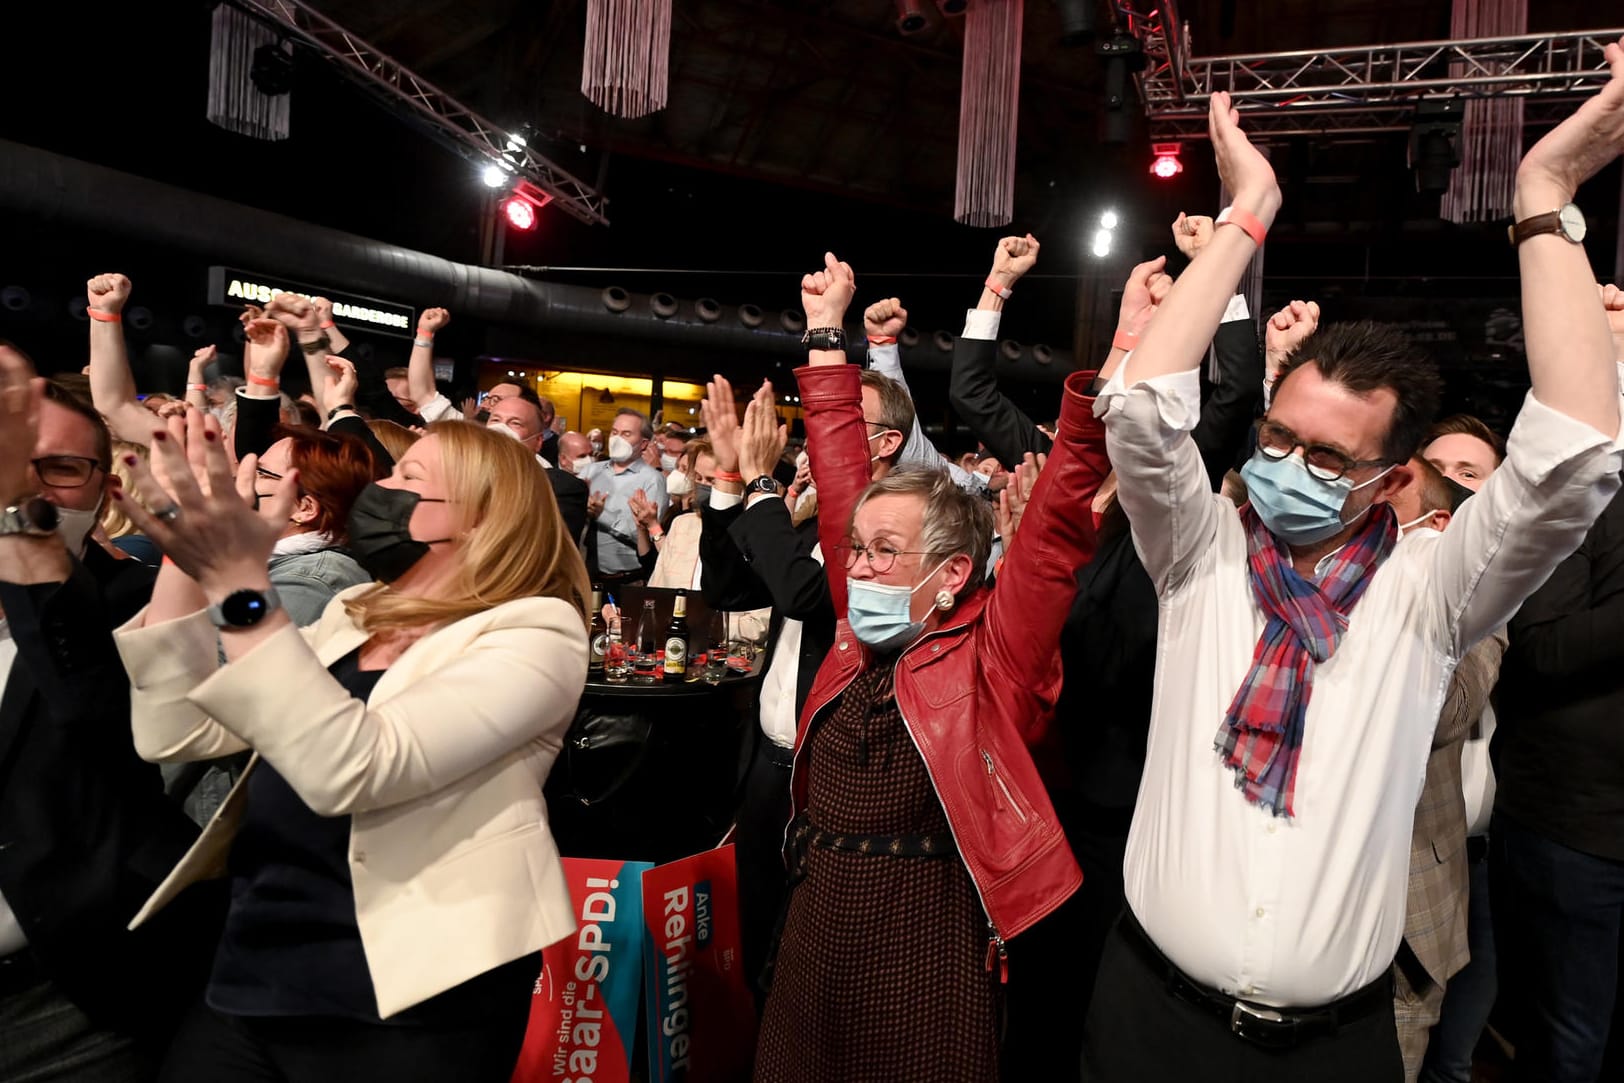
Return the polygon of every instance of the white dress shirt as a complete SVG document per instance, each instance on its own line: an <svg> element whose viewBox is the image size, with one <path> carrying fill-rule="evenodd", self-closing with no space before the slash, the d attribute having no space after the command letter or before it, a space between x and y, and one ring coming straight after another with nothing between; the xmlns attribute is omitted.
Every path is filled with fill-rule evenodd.
<svg viewBox="0 0 1624 1083"><path fill-rule="evenodd" d="M1124 862L1126 897L1134 913L1162 951L1195 980L1260 1004L1304 1008L1325 1004L1379 979L1391 965L1403 933L1412 824L1433 733L1452 671L1465 650L1505 622L1579 542L1619 488L1620 444L1528 397L1513 431L1506 460L1444 532L1416 531L1401 539L1357 604L1334 656L1315 668L1295 786L1295 818L1285 820L1248 801L1214 746L1228 708L1248 672L1265 622L1248 582L1247 534L1229 499L1213 493L1189 431L1198 419L1198 375L1192 370L1146 380L1125 391L1120 371L1098 398L1134 542L1159 594L1160 612L1155 694L1146 761Z"/></svg>
<svg viewBox="0 0 1624 1083"><path fill-rule="evenodd" d="M19 922L4 896L0 894L0 957L10 955L26 947L28 942ZM0 618L0 691L4 691L17 655L17 648L9 630L9 624L4 618Z"/></svg>
<svg viewBox="0 0 1624 1083"><path fill-rule="evenodd" d="M955 485L972 493L984 493L988 482L985 476L964 469L942 455L925 434L916 413L911 431L905 434L905 443L900 459L901 464L916 463L930 467L947 469ZM868 350L869 369L893 380L911 395L901 367L899 348L894 344L870 346Z"/></svg>

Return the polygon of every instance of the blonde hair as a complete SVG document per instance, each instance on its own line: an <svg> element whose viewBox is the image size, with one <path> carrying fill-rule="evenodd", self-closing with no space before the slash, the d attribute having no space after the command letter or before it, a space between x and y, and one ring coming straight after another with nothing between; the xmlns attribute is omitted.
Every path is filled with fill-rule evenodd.
<svg viewBox="0 0 1624 1083"><path fill-rule="evenodd" d="M531 452L510 438L467 421L442 421L430 425L426 434L438 437L449 502L461 511L455 555L457 571L448 597L429 598L400 595L385 583L345 601L346 610L356 624L369 633L451 623L521 597L554 597L574 606L585 629L588 625L588 575L582 558L561 517L549 480Z"/></svg>
<svg viewBox="0 0 1624 1083"><path fill-rule="evenodd" d="M131 470L124 462L126 454L136 454L145 462L148 458L148 446L115 439L112 443L112 457L110 471L119 478L124 493L135 493L135 487ZM117 501L108 499L101 518L101 525L110 540L137 534L136 526L123 511L123 506Z"/></svg>
<svg viewBox="0 0 1624 1083"><path fill-rule="evenodd" d="M419 434L393 421L385 419L373 419L365 423L374 437L396 462L402 458L419 439Z"/></svg>

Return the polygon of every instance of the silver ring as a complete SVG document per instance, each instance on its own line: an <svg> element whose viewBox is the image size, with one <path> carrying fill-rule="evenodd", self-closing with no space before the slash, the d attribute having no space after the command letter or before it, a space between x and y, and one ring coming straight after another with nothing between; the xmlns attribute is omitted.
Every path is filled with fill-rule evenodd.
<svg viewBox="0 0 1624 1083"><path fill-rule="evenodd" d="M179 517L181 510L178 504L172 504L166 508L154 511L155 517L163 521L167 524L171 524Z"/></svg>

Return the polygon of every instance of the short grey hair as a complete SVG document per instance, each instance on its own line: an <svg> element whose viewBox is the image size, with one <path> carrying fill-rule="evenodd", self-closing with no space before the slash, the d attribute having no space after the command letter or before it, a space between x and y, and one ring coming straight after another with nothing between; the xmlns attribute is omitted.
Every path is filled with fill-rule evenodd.
<svg viewBox="0 0 1624 1083"><path fill-rule="evenodd" d="M633 416L640 420L642 439L652 439L654 432L652 425L647 415L640 411L629 407L618 409L615 416Z"/></svg>
<svg viewBox="0 0 1624 1083"><path fill-rule="evenodd" d="M962 553L970 557L972 568L963 591L970 591L981 585L984 580L996 524L988 501L959 489L945 470L928 467L910 467L894 471L870 484L858 500L853 514L872 498L884 495L905 495L921 497L923 503L921 547L926 553L925 560L931 562Z"/></svg>

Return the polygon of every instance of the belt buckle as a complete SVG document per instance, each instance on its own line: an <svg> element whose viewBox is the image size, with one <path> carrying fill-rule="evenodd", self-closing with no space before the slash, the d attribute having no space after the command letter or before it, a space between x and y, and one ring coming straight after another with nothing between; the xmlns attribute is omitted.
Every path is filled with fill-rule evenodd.
<svg viewBox="0 0 1624 1083"><path fill-rule="evenodd" d="M1261 1045L1272 1046L1278 1045L1289 1035L1276 1028L1288 1028L1290 1022L1281 1012L1261 1006L1253 1005L1237 999L1234 1003L1231 1014L1231 1029L1234 1034L1244 1039Z"/></svg>

